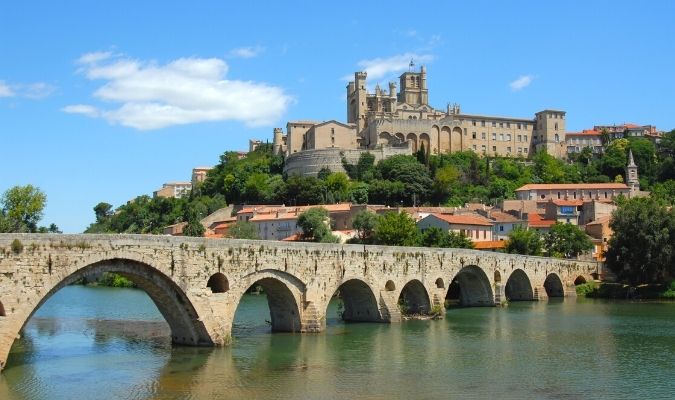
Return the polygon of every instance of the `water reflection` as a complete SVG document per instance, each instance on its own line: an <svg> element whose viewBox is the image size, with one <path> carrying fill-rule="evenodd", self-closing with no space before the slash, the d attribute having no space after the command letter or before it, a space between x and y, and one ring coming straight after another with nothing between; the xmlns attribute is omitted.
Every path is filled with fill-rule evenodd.
<svg viewBox="0 0 675 400"><path fill-rule="evenodd" d="M675 369L675 303L623 303L581 300L537 302L513 302L504 308L452 308L443 321L410 321L400 324L356 323L342 324L337 318L337 304L330 303L325 334L270 334L269 313L265 296L244 296L236 315L233 346L226 348L171 347L168 327L150 301L142 303L139 291L111 291L70 286L52 297L30 322L12 349L8 366L0 378L0 399L86 399L111 398L194 399L213 398L234 399L341 398L372 399L445 398L635 398L668 398L675 387L669 374Z"/></svg>

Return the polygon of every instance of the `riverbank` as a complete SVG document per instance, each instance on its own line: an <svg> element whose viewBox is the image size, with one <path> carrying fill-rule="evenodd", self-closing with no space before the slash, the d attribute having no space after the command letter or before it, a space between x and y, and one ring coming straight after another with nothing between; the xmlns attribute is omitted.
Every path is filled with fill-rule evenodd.
<svg viewBox="0 0 675 400"><path fill-rule="evenodd" d="M617 299L652 299L675 300L675 281L668 284L650 284L640 285L633 287L627 284L615 283L588 282L576 286L576 291L578 296L584 296L590 298Z"/></svg>

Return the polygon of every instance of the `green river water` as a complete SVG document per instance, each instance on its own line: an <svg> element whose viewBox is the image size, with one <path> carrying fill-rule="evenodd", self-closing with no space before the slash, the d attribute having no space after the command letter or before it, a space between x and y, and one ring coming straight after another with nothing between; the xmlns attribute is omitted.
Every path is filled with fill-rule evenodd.
<svg viewBox="0 0 675 400"><path fill-rule="evenodd" d="M168 327L147 295L139 290L68 286L57 293L36 313L13 346L8 364L0 377L0 399L406 399L675 399L675 302L611 302L581 299L512 303L506 308L451 308L443 321L410 321L399 324L342 324L337 318L337 304L330 304L326 333L316 334L270 334L266 297L246 294L236 314L233 346L225 348L171 347Z"/></svg>

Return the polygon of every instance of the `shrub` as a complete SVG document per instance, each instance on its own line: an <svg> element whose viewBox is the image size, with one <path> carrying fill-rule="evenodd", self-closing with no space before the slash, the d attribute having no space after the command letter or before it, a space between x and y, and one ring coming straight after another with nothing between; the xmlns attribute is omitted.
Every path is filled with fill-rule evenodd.
<svg viewBox="0 0 675 400"><path fill-rule="evenodd" d="M11 243L11 245L10 246L12 251L16 254L20 254L23 250L23 245L21 241L17 239L14 239Z"/></svg>

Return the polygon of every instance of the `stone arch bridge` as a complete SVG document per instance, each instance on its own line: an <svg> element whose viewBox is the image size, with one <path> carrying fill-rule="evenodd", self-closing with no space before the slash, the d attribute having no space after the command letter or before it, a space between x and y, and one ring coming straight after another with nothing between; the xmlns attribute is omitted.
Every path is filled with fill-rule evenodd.
<svg viewBox="0 0 675 400"><path fill-rule="evenodd" d="M427 312L436 305L442 305L453 281L461 306L492 306L506 300L534 300L575 295L574 280L591 279L599 272L597 263L524 256L470 250L278 242L137 235L0 234L0 368L4 367L12 343L33 313L57 290L92 273L115 272L131 279L148 293L170 326L173 343L210 346L228 344L235 313L242 295L254 284L262 286L267 294L273 331L320 332L325 328L326 310L331 297L339 291L344 305L344 319L349 321L396 322L402 320L398 304L402 302L410 313Z"/></svg>

